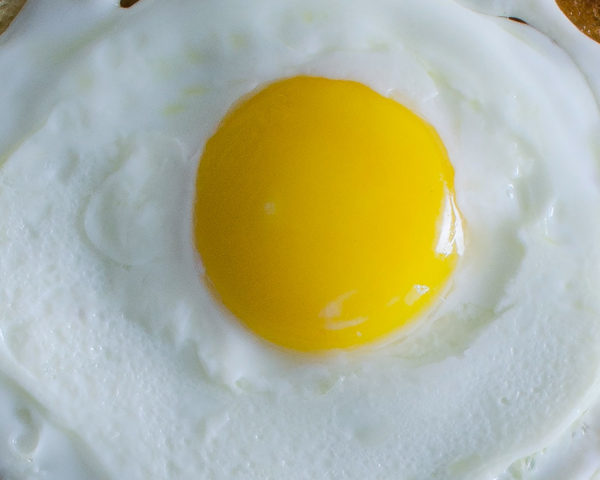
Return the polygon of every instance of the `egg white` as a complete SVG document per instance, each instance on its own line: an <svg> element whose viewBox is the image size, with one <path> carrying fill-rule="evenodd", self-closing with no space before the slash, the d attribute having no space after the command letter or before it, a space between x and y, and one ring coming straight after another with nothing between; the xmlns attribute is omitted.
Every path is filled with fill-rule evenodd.
<svg viewBox="0 0 600 480"><path fill-rule="evenodd" d="M426 1L190 1L164 2L145 0L126 12L110 5L84 2L63 20L73 0L29 3L0 52L2 69L17 57L43 60L51 50L62 54L41 65L55 83L44 91L30 78L29 61L13 72L0 100L3 111L25 112L0 130L0 252L0 371L35 400L29 400L0 378L6 392L59 427L80 447L74 454L101 478L289 478L370 478L443 479L488 478L519 457L541 448L577 417L596 395L600 354L598 282L598 228L591 220L600 214L597 131L600 125L596 96L576 64L563 50L532 28L467 10L452 2ZM204 143L232 104L247 93L274 80L298 74L354 79L408 106L436 127L455 167L457 200L466 224L466 248L461 263L441 301L410 330L375 348L309 358L276 349L245 331L218 305L204 286L190 228L195 172ZM36 24L55 24L75 26L69 37L42 48ZM20 461L18 452L6 462L15 472ZM35 447L24 458L36 458Z"/></svg>

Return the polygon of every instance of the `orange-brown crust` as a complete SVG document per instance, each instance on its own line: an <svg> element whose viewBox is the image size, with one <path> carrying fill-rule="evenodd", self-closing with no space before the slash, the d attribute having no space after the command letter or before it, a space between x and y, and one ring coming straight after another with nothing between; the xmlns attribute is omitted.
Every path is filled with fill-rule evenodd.
<svg viewBox="0 0 600 480"><path fill-rule="evenodd" d="M0 0L0 35L5 31L24 5L27 0Z"/></svg>
<svg viewBox="0 0 600 480"><path fill-rule="evenodd" d="M557 4L569 19L584 33L596 41L600 43L600 0L556 0Z"/></svg>

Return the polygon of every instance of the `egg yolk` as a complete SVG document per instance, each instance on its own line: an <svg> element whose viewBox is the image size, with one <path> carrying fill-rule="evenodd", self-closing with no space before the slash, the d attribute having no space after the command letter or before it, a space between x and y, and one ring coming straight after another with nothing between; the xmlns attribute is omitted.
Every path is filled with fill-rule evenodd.
<svg viewBox="0 0 600 480"><path fill-rule="evenodd" d="M223 304L250 329L270 342L296 350L315 351L353 347L377 340L411 321L438 295L456 264L461 235L459 214L454 205L453 170L441 140L433 128L407 108L357 82L302 76L279 81L242 100L230 111L206 145L198 169L193 233L209 285Z"/></svg>

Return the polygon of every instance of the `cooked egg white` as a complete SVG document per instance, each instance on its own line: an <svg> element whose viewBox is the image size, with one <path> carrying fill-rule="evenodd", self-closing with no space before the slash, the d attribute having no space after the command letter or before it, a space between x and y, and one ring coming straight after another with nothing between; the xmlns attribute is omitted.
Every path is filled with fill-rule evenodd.
<svg viewBox="0 0 600 480"><path fill-rule="evenodd" d="M449 479L494 478L523 456L533 454L556 439L597 397L600 362L600 301L597 297L600 200L598 169L600 116L596 72L582 67L574 42L562 48L532 27L473 11L450 1L289 1L142 1L125 11L108 2L62 0L29 3L0 40L1 110L10 113L0 124L0 381L4 413L0 417L0 471L7 478L254 479L357 478ZM197 171L206 144L234 104L275 82L301 76L356 81L382 96L399 102L437 130L454 170L454 192L465 230L461 255L438 298L404 328L361 348L308 355L277 347L244 328L206 285L202 260L195 246L193 223ZM548 18L548 32L571 32L542 1L529 5L522 17ZM59 445L61 464L47 461Z"/></svg>

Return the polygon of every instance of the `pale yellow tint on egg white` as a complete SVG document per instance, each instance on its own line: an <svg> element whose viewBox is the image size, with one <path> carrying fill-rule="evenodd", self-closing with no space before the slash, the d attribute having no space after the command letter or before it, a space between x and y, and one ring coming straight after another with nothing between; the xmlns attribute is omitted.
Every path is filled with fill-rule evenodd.
<svg viewBox="0 0 600 480"><path fill-rule="evenodd" d="M438 294L455 263L456 253L439 246L444 205L453 202L453 172L443 145L434 129L406 108L356 82L298 76L272 84L239 104L228 114L215 135L207 143L199 165L195 211L195 239L209 281L224 304L255 333L279 345L299 350L312 351L357 346L380 338L408 322Z"/></svg>

